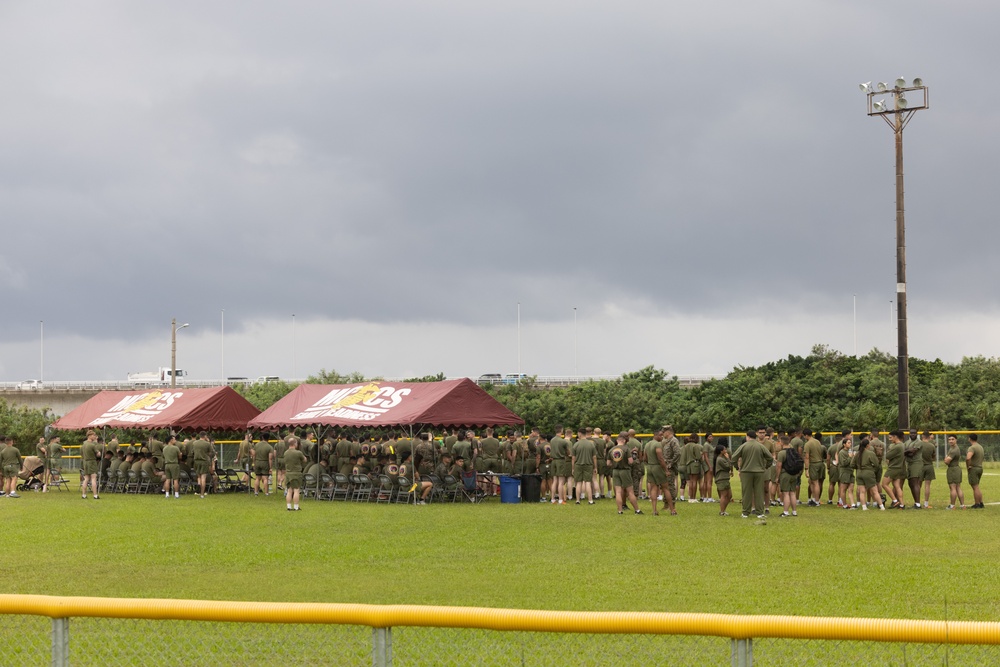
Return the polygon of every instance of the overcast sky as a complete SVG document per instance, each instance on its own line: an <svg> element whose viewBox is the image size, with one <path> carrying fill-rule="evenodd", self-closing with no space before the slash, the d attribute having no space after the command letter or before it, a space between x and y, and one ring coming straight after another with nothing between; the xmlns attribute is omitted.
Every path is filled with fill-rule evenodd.
<svg viewBox="0 0 1000 667"><path fill-rule="evenodd" d="M0 304L0 380L113 379L170 364L170 319L191 323L178 337L178 365L195 377L278 375L299 378L323 368L395 377L438 373L618 374L652 364L676 374L718 373L809 351L818 342L853 354L855 294L858 349L897 352L889 302L895 297L893 135L881 119L868 117L859 81L924 78L932 107L915 115L905 134L910 355L956 361L967 355L997 356L1000 332L995 191L1000 88L993 85L1000 6L990 2L603 2L592 1L280 2L0 1Z"/></svg>

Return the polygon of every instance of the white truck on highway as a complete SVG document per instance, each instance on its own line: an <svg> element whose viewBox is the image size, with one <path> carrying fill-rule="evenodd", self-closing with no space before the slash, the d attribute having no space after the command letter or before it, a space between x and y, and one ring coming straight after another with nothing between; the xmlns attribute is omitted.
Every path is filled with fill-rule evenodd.
<svg viewBox="0 0 1000 667"><path fill-rule="evenodd" d="M187 375L186 371L180 369L176 369L176 375L174 376L174 370L168 367L160 367L157 371L130 373L127 376L127 380L135 387L147 387L169 385L173 376L176 378L176 384L183 384L183 377Z"/></svg>

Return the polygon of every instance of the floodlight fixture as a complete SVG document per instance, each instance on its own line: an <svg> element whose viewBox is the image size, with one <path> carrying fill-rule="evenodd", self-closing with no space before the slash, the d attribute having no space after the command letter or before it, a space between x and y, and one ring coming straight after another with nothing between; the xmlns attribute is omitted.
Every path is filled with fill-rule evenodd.
<svg viewBox="0 0 1000 667"><path fill-rule="evenodd" d="M860 90L864 93L868 93L872 92L871 86L872 82L871 81L859 84Z"/></svg>
<svg viewBox="0 0 1000 667"><path fill-rule="evenodd" d="M882 99L873 103L873 108L876 112L880 112L885 111L886 107L885 103Z"/></svg>
<svg viewBox="0 0 1000 667"><path fill-rule="evenodd" d="M879 82L876 87L877 91L880 92L886 92L888 89L888 84L884 82Z"/></svg>
<svg viewBox="0 0 1000 667"><path fill-rule="evenodd" d="M895 88L905 88L906 86L906 80L902 77L900 77L896 79L895 84Z"/></svg>
<svg viewBox="0 0 1000 667"><path fill-rule="evenodd" d="M905 97L901 94L896 97L896 104L897 108L901 109L905 109L908 107L908 103Z"/></svg>
<svg viewBox="0 0 1000 667"><path fill-rule="evenodd" d="M924 86L922 78L917 77L913 81L913 87L920 87Z"/></svg>

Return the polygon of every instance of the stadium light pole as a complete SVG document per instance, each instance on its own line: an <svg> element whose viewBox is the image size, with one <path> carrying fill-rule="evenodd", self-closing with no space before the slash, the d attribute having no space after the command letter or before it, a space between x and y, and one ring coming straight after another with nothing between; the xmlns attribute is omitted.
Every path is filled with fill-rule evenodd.
<svg viewBox="0 0 1000 667"><path fill-rule="evenodd" d="M40 364L39 383L44 383L44 321L40 319Z"/></svg>
<svg viewBox="0 0 1000 667"><path fill-rule="evenodd" d="M577 316L577 307L573 307L574 317L574 376L578 376L578 339Z"/></svg>
<svg viewBox="0 0 1000 667"><path fill-rule="evenodd" d="M871 82L859 84L860 89L867 96L868 116L880 116L894 132L895 142L896 239L896 272L898 367L898 429L909 430L909 397L905 237L903 170L903 131L916 111L929 108L928 89L920 78L914 79L910 87L902 76L891 85L882 81L873 86ZM911 93L912 101L906 98L907 93Z"/></svg>
<svg viewBox="0 0 1000 667"><path fill-rule="evenodd" d="M177 331L190 326L189 323L184 323L178 327L175 317L172 320L171 365L171 389L176 388L176 347Z"/></svg>

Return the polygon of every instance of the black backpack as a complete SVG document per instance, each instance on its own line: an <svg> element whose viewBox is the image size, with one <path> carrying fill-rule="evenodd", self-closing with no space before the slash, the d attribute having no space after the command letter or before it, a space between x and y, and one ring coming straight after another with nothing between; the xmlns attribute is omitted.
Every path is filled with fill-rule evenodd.
<svg viewBox="0 0 1000 667"><path fill-rule="evenodd" d="M785 459L782 466L782 470L793 476L797 476L801 474L803 470L803 459L794 447L790 447L785 450Z"/></svg>

